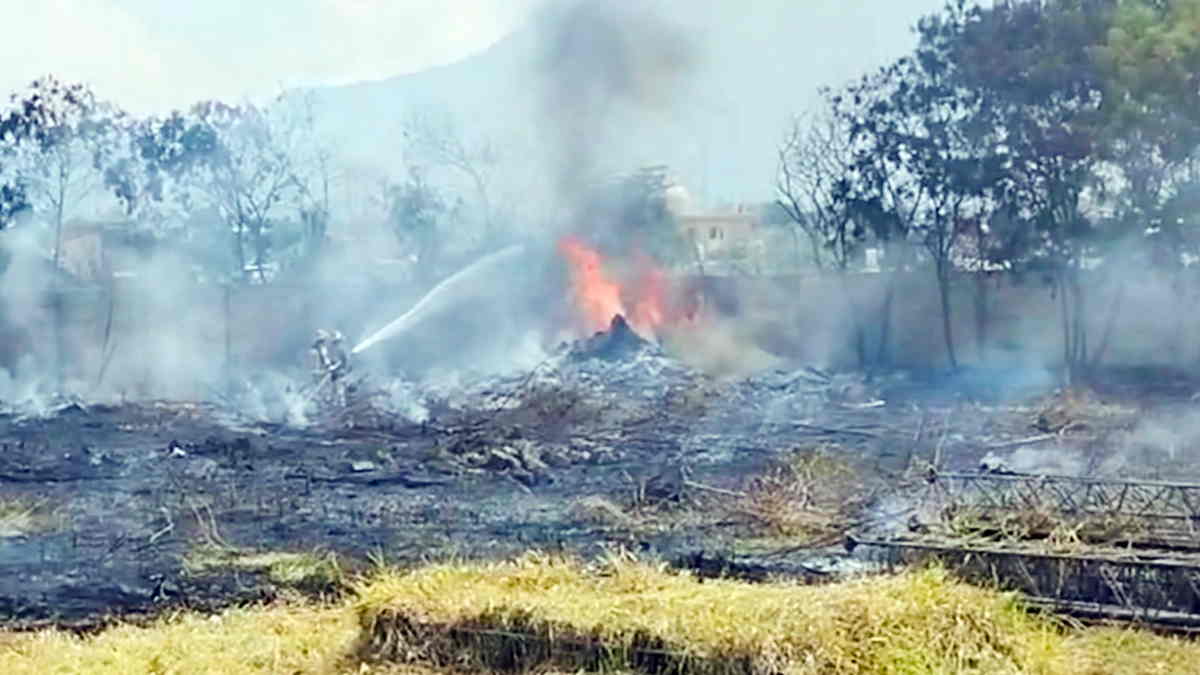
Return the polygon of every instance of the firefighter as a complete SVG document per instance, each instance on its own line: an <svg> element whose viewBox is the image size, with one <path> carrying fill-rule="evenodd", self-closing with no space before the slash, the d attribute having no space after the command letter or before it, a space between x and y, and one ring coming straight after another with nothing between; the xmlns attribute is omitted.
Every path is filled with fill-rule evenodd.
<svg viewBox="0 0 1200 675"><path fill-rule="evenodd" d="M344 346L344 336L338 331L329 332L319 329L312 347L314 362L313 375L319 388L328 383L330 394L329 398L334 404L346 405L346 379L349 369L349 361Z"/></svg>

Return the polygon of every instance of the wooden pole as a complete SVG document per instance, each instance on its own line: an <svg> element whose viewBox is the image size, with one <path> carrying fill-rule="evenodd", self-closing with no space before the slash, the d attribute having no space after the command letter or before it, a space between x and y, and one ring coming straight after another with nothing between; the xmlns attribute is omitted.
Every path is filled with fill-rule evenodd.
<svg viewBox="0 0 1200 675"><path fill-rule="evenodd" d="M224 340L224 375L226 394L232 394L233 377L232 350L232 323L231 298L232 294L231 285L227 283L223 287Z"/></svg>
<svg viewBox="0 0 1200 675"><path fill-rule="evenodd" d="M63 393L65 382L65 356L63 292L60 283L55 281L52 292L52 303L55 349L56 392Z"/></svg>

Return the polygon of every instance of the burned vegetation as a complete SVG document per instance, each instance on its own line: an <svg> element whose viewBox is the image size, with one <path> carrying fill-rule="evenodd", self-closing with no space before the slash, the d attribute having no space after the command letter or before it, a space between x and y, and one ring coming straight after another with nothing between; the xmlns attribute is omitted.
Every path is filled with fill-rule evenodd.
<svg viewBox="0 0 1200 675"><path fill-rule="evenodd" d="M522 49L536 72L488 72L532 106L503 140L457 125L455 113L429 110L364 141L386 157L378 177L323 135L315 98L290 91L263 105L204 101L166 115L131 115L80 86L41 78L0 112L0 616L9 628L93 629L111 623L305 597L357 638L353 658L474 669L616 669L687 673L1032 671L1062 624L1030 618L1028 609L1180 632L1200 631L1200 377L1194 304L1200 290L1200 137L1198 3L1010 1L983 8L956 1L916 24L913 52L820 97L814 116L796 118L778 151L772 202L714 206L762 157L718 165L703 134L749 146L757 94L690 78L732 73L706 63L696 37L736 34L696 13L569 2L544 14ZM705 167L629 166L673 148L650 148L656 137ZM113 222L73 222L74 212L113 213ZM704 194L691 195L680 177L704 175ZM710 91L735 100L700 104Z"/></svg>
<svg viewBox="0 0 1200 675"><path fill-rule="evenodd" d="M0 418L0 484L4 488L0 604L15 625L90 625L182 606L201 608L268 599L295 587L311 593L344 593L343 576L381 554L398 566L438 558L497 560L537 548L594 558L621 549L708 575L824 582L934 557L974 578L1021 589L1039 601L1083 615L1185 623L1200 613L1174 575L1192 573L1196 488L1179 483L1128 480L1139 427L1156 413L1126 399L1066 390L1008 403L965 396L951 383L900 372L870 377L806 367L719 379L685 366L616 317L605 331L561 346L537 366L518 374L467 379L426 393L420 419L401 414L378 377L346 370L341 393L329 389L329 359L316 371L302 407L303 425L248 418L234 400L209 404L167 402L97 404L69 400L36 415L11 412ZM1039 579L1066 575L1076 581L1049 589ZM1138 466L1148 479L1165 456ZM1145 570L1177 570L1154 582ZM1135 573L1140 590L1115 580Z"/></svg>

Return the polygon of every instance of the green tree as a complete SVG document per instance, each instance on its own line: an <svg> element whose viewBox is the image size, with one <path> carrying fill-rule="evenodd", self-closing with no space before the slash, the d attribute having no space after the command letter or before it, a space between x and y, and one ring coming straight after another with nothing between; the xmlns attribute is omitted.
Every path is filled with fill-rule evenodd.
<svg viewBox="0 0 1200 675"><path fill-rule="evenodd" d="M101 167L111 150L115 133L123 113L110 104L99 100L87 85L63 82L50 76L33 81L27 90L13 94L14 112L26 132L8 136L4 154L7 161L15 170L20 198L50 225L53 231L53 263L57 267L60 262L64 223L69 212L97 195L103 186Z"/></svg>
<svg viewBox="0 0 1200 675"><path fill-rule="evenodd" d="M420 166L410 166L408 178L403 183L393 183L384 185L384 196L389 224L402 246L411 248L416 256L419 275L427 282L431 282L440 276L439 265L444 243L447 236L446 228L448 220L456 214L459 204L448 199L428 182Z"/></svg>
<svg viewBox="0 0 1200 675"><path fill-rule="evenodd" d="M884 253L881 265L886 276L878 317L878 336L877 351L871 363L878 366L889 365L893 308L899 280L914 264L913 239L920 215L930 204L926 185L906 166L910 159L905 148L889 147L890 139L902 134L915 133L918 120L896 113L889 99L901 85L896 76L900 64L892 64L859 80L831 97L835 113L848 128L851 153L850 168L843 178L835 183L834 201L843 204L849 218L861 228L862 236L876 244Z"/></svg>
<svg viewBox="0 0 1200 675"><path fill-rule="evenodd" d="M1103 43L1092 54L1106 80L1104 111L1108 137L1105 158L1119 188L1112 193L1114 217L1122 223L1130 238L1141 237L1145 256L1158 268L1174 276L1181 303L1186 302L1189 272L1184 262L1200 254L1200 233L1195 216L1200 175L1200 160L1196 151L1200 143L1200 1L1176 0L1169 2L1126 0L1118 5Z"/></svg>
<svg viewBox="0 0 1200 675"><path fill-rule="evenodd" d="M1012 266L1043 273L1059 302L1063 339L1063 357L1069 378L1076 375L1088 364L1089 348L1085 320L1088 309L1088 288L1095 276L1085 280L1085 273L1104 257L1118 224L1096 208L1105 201L1107 188L1100 170L1105 153L1106 121L1103 106L1106 80L1093 55L1104 42L1115 5L1108 0L1063 0L1059 1L1007 0L987 9L972 8L961 32L950 47L959 85L980 95L980 123L995 129L1005 173L995 192L1006 213L994 222L1006 224L1007 255Z"/></svg>
<svg viewBox="0 0 1200 675"><path fill-rule="evenodd" d="M16 215L31 208L26 184L21 175L18 167L16 150L20 143L32 133L39 115L37 109L41 105L34 102L32 110L29 106L15 106L0 115L0 231L11 225Z"/></svg>
<svg viewBox="0 0 1200 675"><path fill-rule="evenodd" d="M874 176L873 203L865 204L882 223L891 223L896 234L920 246L933 271L939 293L943 336L950 368L957 368L958 362L953 331L951 285L955 277L957 247L964 223L985 219L995 201L994 194L1005 171L1006 158L996 152L1001 143L993 127L981 119L984 104L982 92L963 86L958 77L958 65L953 59L953 48L971 18L962 1L948 6L943 13L925 18L918 26L919 42L916 51L881 70L872 88L858 90L871 95L870 113L853 127L857 146L857 163L864 175Z"/></svg>

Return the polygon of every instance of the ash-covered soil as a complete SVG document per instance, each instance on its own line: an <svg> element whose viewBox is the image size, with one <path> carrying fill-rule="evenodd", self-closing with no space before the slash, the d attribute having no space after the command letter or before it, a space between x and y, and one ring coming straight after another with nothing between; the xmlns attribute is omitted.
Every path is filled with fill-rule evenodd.
<svg viewBox="0 0 1200 675"><path fill-rule="evenodd" d="M592 341L564 351L529 373L419 391L405 405L425 411L415 420L395 412L395 393L386 403L358 404L302 427L244 419L229 405L161 401L112 405L71 403L42 416L0 415L0 502L38 504L48 517L0 531L0 615L8 626L91 625L112 616L138 616L177 606L202 608L269 597L278 591L264 576L229 570L197 572L186 564L207 546L262 551L332 550L354 561L381 555L392 564L449 556L501 557L532 548L567 550L593 556L616 545L706 569L719 560L740 560L749 569L806 570L816 576L845 563L837 547L813 551L755 527L737 507L748 487L781 453L799 447L821 447L852 460L868 492L861 521L903 519L904 498L879 486L898 485L905 470L933 461L944 470L974 469L985 455L998 453L1021 470L1092 472L1147 469L1169 443L1138 432L1158 409L1167 421L1188 411L1191 381L1145 407L1130 402L1130 392L1114 388L1088 399L1051 394L1052 381L1041 375L999 371L947 377L832 375L806 368L776 371L741 380L716 380L685 368L650 345Z"/></svg>

